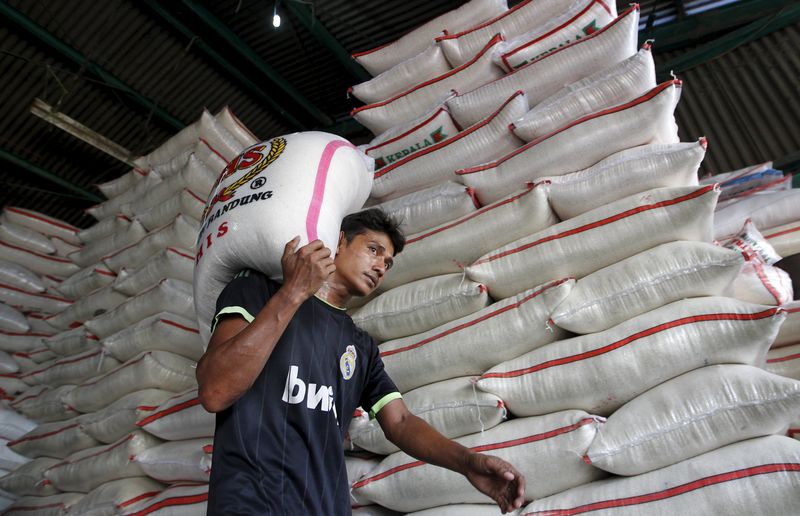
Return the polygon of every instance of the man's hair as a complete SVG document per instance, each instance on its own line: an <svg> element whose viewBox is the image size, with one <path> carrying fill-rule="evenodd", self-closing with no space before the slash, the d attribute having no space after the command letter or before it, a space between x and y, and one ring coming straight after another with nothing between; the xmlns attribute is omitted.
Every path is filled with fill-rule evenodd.
<svg viewBox="0 0 800 516"><path fill-rule="evenodd" d="M368 230L385 233L389 238L394 248L394 255L399 254L403 249L406 241L405 237L400 229L400 222L379 208L372 208L348 215L343 220L341 226L341 231L343 231L346 239L349 244L356 235L363 234Z"/></svg>

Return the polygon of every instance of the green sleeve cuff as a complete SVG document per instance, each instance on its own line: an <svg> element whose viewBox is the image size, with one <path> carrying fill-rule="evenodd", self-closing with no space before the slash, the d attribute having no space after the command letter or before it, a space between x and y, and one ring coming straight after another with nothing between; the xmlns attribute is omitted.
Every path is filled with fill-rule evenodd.
<svg viewBox="0 0 800 516"><path fill-rule="evenodd" d="M215 315L211 329L212 334L218 323L221 316L228 314L236 314L242 316L248 323L252 323L255 317L242 307L234 306L224 307L219 313Z"/></svg>
<svg viewBox="0 0 800 516"><path fill-rule="evenodd" d="M386 405L390 402L397 399L402 399L401 393L397 392L393 392L386 395L373 405L369 413L370 419L374 419L379 411Z"/></svg>

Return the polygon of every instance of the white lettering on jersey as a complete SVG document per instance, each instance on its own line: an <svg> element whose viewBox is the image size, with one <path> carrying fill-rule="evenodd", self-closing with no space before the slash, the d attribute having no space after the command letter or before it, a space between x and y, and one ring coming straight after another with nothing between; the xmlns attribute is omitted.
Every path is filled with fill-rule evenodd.
<svg viewBox="0 0 800 516"><path fill-rule="evenodd" d="M305 399L307 408L312 409L319 409L324 412L333 411L335 417L338 419L334 402L333 386L319 386L314 383L307 383L299 377L299 367L292 365L287 376L285 387L282 397L282 401L291 404L301 404Z"/></svg>

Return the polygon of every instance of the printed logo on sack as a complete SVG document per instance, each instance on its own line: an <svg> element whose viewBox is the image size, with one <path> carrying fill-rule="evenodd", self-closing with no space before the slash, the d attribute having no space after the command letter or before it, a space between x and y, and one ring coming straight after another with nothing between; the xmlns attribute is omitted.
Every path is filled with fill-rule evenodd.
<svg viewBox="0 0 800 516"><path fill-rule="evenodd" d="M300 404L304 402L308 409L316 410L317 409L326 412L332 411L334 415L338 419L334 402L333 387L321 385L319 386L314 383L307 383L303 380L299 378L299 367L292 365L287 376L284 391L282 397L282 401L289 404Z"/></svg>
<svg viewBox="0 0 800 516"><path fill-rule="evenodd" d="M449 136L443 130L443 125L433 131L422 141L400 151L384 157L375 158L375 169L377 170L387 165L400 160L422 149L445 140Z"/></svg>
<svg viewBox="0 0 800 516"><path fill-rule="evenodd" d="M346 350L340 358L340 368L342 375L345 380L349 380L354 375L357 355L355 346L349 345L351 346L347 346Z"/></svg>
<svg viewBox="0 0 800 516"><path fill-rule="evenodd" d="M514 69L520 68L524 65L536 60L562 47L570 44L583 38L583 37L592 35L600 29L596 19L595 19L580 29L581 33L575 35L573 39L569 39L531 58L514 65L513 66Z"/></svg>

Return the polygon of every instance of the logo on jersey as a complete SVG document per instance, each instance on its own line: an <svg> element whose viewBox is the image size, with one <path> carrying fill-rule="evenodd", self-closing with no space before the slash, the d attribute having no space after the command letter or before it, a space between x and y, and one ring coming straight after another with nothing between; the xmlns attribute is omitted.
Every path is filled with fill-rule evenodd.
<svg viewBox="0 0 800 516"><path fill-rule="evenodd" d="M307 408L312 409L318 409L324 412L332 411L337 419L334 397L333 388L329 386L319 385L305 381L299 378L299 367L292 365L287 376L285 387L282 397L282 401L291 404L300 404L304 402Z"/></svg>
<svg viewBox="0 0 800 516"><path fill-rule="evenodd" d="M351 346L347 346L346 350L340 358L340 368L342 375L345 380L349 380L354 375L357 355L355 346L349 345Z"/></svg>

